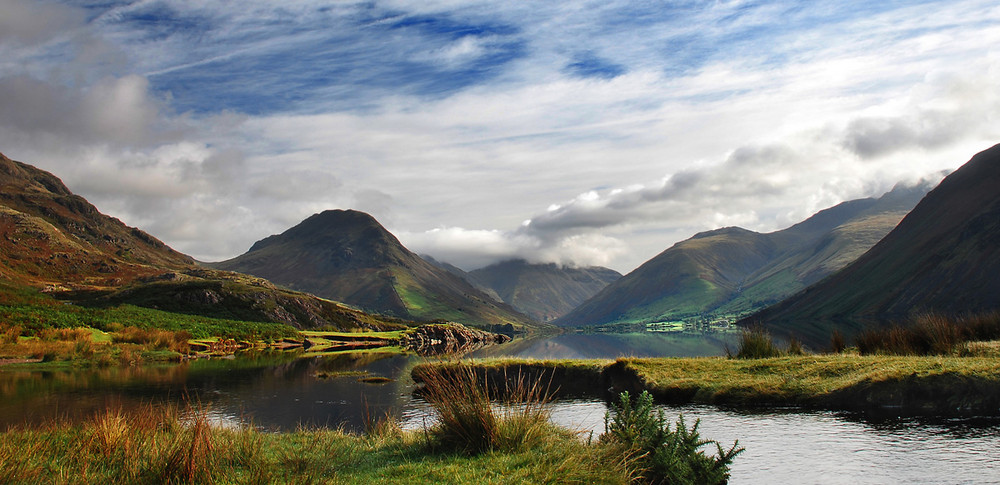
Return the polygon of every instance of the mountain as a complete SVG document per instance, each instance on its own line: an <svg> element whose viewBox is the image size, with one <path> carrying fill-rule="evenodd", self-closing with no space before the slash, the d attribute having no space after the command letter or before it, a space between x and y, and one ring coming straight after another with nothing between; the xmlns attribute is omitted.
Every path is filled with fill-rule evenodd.
<svg viewBox="0 0 1000 485"><path fill-rule="evenodd" d="M40 287L87 286L117 286L140 277L194 266L193 259L172 249L165 244L141 230L127 226L119 220L102 214L84 198L74 194L53 174L0 155L0 277L13 282Z"/></svg>
<svg viewBox="0 0 1000 485"><path fill-rule="evenodd" d="M882 240L854 262L821 282L744 320L743 323L760 322L780 335L792 333L809 343L825 344L835 328L849 335L866 325L876 325L922 313L956 315L980 313L1000 310L1000 144L976 155L964 165L947 177L933 190Z"/></svg>
<svg viewBox="0 0 1000 485"><path fill-rule="evenodd" d="M535 325L531 320L507 305L496 302L463 279L428 262L408 250L369 214L351 210L329 210L312 216L281 234L270 236L255 243L247 253L227 261L211 264L217 268L251 274L290 288L347 303L366 310L416 320L442 319L479 326L510 325L521 327Z"/></svg>
<svg viewBox="0 0 1000 485"><path fill-rule="evenodd" d="M547 322L566 314L615 280L619 279L622 275L616 271L601 267L574 268L551 264L533 264L523 260L510 260L485 267L467 273L467 279L478 287L488 288L502 300L537 321Z"/></svg>
<svg viewBox="0 0 1000 485"><path fill-rule="evenodd" d="M873 245L894 227L928 190L927 183L913 186L898 186L878 199L872 198L849 201L819 212L805 221L780 231L763 234L736 227L731 227L700 233L669 248L601 291L571 312L553 323L560 326L592 326L615 323L641 323L682 320L693 317L728 318L746 314L781 300L843 267Z"/></svg>
<svg viewBox="0 0 1000 485"><path fill-rule="evenodd" d="M104 214L82 197L74 194L54 175L25 163L13 161L0 153L0 294L11 288L29 287L45 291L48 295L86 306L110 306L130 304L172 312L242 320L283 323L301 328L328 327L343 329L365 328L384 329L400 327L402 322L372 316L314 296L280 289L265 280L235 273L199 268L192 258L174 250L151 235Z"/></svg>

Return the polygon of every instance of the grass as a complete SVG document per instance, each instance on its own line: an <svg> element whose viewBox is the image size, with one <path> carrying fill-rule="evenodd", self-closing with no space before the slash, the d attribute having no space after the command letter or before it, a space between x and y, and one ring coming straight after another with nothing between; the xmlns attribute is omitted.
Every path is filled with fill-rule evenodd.
<svg viewBox="0 0 1000 485"><path fill-rule="evenodd" d="M248 340L275 340L296 334L295 329L285 324L219 319L157 310L131 305L122 305L105 308L91 308L70 304L31 290L0 287L0 322L6 328L21 327L23 335L30 335L48 328L72 328L87 327L107 332L123 327L165 330L177 332L186 331L196 338L221 337Z"/></svg>
<svg viewBox="0 0 1000 485"><path fill-rule="evenodd" d="M531 380L524 374L514 377L506 392L500 393L470 367L460 365L447 367L434 367L421 379L425 385L423 395L437 413L439 422L431 432L433 445L468 453L481 453L489 451L512 452L541 444L551 435L561 433L549 423L549 414L545 406L550 400L551 394L541 381Z"/></svg>
<svg viewBox="0 0 1000 485"><path fill-rule="evenodd" d="M970 342L988 341L1000 339L1000 313L990 313L957 318L950 318L939 315L922 315L915 317L913 322L905 325L894 325L887 328L866 330L858 334L856 341L858 350L862 355L877 354L912 355L963 355L970 352Z"/></svg>
<svg viewBox="0 0 1000 485"><path fill-rule="evenodd" d="M565 431L553 434L536 443L507 451L497 450L474 454L446 451L433 445L424 431L404 432L391 421L380 422L366 436L328 429L304 429L287 433L264 433L251 428L226 429L213 426L205 411L150 407L143 411L130 413L110 409L79 425L53 423L38 429L18 429L5 432L0 440L0 482L15 484L58 483L368 483L497 483L628 483L627 473L597 445L589 444Z"/></svg>
<svg viewBox="0 0 1000 485"><path fill-rule="evenodd" d="M551 379L553 389L603 396L608 388L638 393L646 389L661 402L719 404L742 406L805 406L828 409L876 410L883 407L905 408L915 413L934 414L965 413L994 414L1000 406L1000 360L991 355L979 357L936 356L838 355L790 355L761 359L695 358L623 358L615 361L601 360L563 361L504 360L477 362L471 365L478 372L501 379L505 372L511 375L530 369L538 379ZM429 366L453 364L425 364L413 368L414 379L419 381ZM992 346L982 351L988 354Z"/></svg>

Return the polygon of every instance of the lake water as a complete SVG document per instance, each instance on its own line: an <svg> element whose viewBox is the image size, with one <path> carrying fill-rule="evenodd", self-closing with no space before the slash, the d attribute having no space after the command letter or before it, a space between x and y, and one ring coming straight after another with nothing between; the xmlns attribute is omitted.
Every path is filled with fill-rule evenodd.
<svg viewBox="0 0 1000 485"><path fill-rule="evenodd" d="M370 352L303 359L290 354L260 355L254 358L199 360L167 367L52 371L20 371L0 367L0 427L49 421L55 417L81 419L113 405L128 408L162 402L201 403L220 424L257 426L264 429L289 430L301 425L340 427L362 431L367 420L389 414L397 415L407 428L418 429L434 422L428 405L414 396L409 370L427 358ZM690 427L699 418L702 437L720 441L727 449L736 438L747 450L733 463L731 483L1000 483L1000 419L883 419L875 421L841 413L777 409L745 411L705 406L663 407L671 421L681 413ZM626 345L642 338L625 335L561 335L554 338L515 342L507 346L478 350L477 355L516 355L546 358L609 358L624 355L719 354L725 342L698 343L678 335L644 335L652 338L633 348ZM603 431L604 402L594 397L561 400L552 405L554 421L595 437ZM363 383L360 378L377 376L392 379L383 384Z"/></svg>

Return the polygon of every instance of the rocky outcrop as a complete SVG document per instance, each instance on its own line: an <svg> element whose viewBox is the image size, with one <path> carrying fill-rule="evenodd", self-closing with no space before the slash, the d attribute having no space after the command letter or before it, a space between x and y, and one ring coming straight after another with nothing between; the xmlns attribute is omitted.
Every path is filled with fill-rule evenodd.
<svg viewBox="0 0 1000 485"><path fill-rule="evenodd" d="M512 337L467 327L456 323L436 323L423 325L403 335L400 340L401 345L421 355L433 355L465 353L490 345L508 342Z"/></svg>

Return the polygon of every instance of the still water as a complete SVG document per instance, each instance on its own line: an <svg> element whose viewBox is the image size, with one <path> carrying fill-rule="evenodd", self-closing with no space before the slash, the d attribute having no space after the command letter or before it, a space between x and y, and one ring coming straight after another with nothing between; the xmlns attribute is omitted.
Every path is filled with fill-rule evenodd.
<svg viewBox="0 0 1000 485"><path fill-rule="evenodd" d="M366 420L391 414L399 417L407 428L418 429L434 422L428 405L412 394L414 386L408 378L411 367L429 359L417 356L370 352L301 359L289 354L258 355L252 358L201 360L159 368L113 368L96 370L22 371L0 368L0 427L41 423L56 418L82 419L110 406L126 408L163 402L196 403L209 409L213 419L224 425L253 425L263 429L288 430L301 426L331 426L363 431ZM1000 419L927 420L910 418L871 420L840 413L777 409L745 411L703 406L663 407L670 420L682 413L689 426L700 418L701 437L720 441L727 449L737 438L746 451L733 463L731 483L1000 483ZM563 335L554 338L520 342L478 351L478 355L515 355L545 358L612 358L621 355L718 355L725 342L700 343L677 336L653 336ZM558 401L552 405L553 420L586 436L592 431L595 437L602 432L606 403L590 396ZM365 383L365 377L387 377L386 383ZM643 345L627 346L638 339Z"/></svg>

